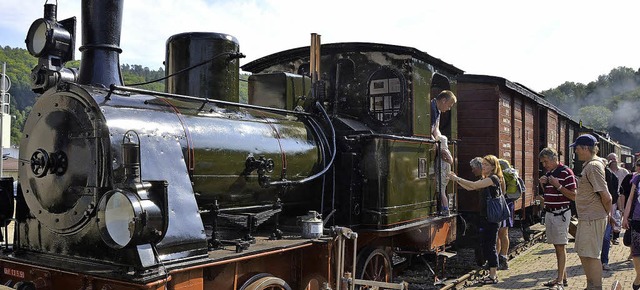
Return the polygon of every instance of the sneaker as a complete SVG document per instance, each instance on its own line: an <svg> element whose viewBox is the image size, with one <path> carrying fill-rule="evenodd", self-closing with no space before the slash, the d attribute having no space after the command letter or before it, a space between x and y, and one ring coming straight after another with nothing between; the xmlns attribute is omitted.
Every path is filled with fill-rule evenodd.
<svg viewBox="0 0 640 290"><path fill-rule="evenodd" d="M508 264L508 258L506 256L500 255L499 256L499 265L498 270L507 270L509 269Z"/></svg>
<svg viewBox="0 0 640 290"><path fill-rule="evenodd" d="M611 269L609 265L607 264L603 264L602 267L603 270L606 271L611 271Z"/></svg>
<svg viewBox="0 0 640 290"><path fill-rule="evenodd" d="M619 243L618 239L613 239L612 242L613 245L619 245Z"/></svg>

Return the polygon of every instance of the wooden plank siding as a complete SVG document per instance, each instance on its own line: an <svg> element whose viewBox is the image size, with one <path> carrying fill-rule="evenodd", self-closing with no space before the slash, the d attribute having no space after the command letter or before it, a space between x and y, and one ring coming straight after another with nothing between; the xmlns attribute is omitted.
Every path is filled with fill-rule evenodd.
<svg viewBox="0 0 640 290"><path fill-rule="evenodd" d="M474 180L469 163L472 158L492 154L509 161L520 173L525 183L527 190L524 197L516 201L516 211L534 204L534 186L538 178L537 153L537 128L538 124L537 115L538 106L533 99L523 95L519 91L506 87L503 79L491 77L474 76L469 79L463 78L458 80L458 102L457 106L460 142L459 143L459 175L464 178ZM460 212L475 212L480 210L478 192L469 192L460 188L459 192L458 207Z"/></svg>
<svg viewBox="0 0 640 290"><path fill-rule="evenodd" d="M513 99L513 96L507 93L500 91L500 99L498 104L499 108L498 113L498 124L499 122L498 131L498 152L497 156L506 160L511 164L515 163L513 162L512 146L512 136L513 126L512 117L513 115L511 103L511 99Z"/></svg>
<svg viewBox="0 0 640 290"><path fill-rule="evenodd" d="M536 150L538 144L536 136L538 136L537 113L536 104L527 98L523 100L524 110L524 121L523 136L524 144L523 149L524 158L522 171L519 172L525 183L526 191L524 198L520 200L521 204L516 204L518 209L532 205L534 201L534 192L536 191L539 177L539 173L537 169L538 159L538 150Z"/></svg>
<svg viewBox="0 0 640 290"><path fill-rule="evenodd" d="M472 173L468 162L475 157L482 156L489 154L497 154L496 138L498 125L498 121L495 117L498 112L497 99L498 101L498 95L495 87L489 86L483 84L467 83L458 83L458 101L457 105L458 119L458 131L460 136L458 157L459 159L459 175L465 179L476 180ZM459 211L465 211L476 212L480 210L482 201L477 191L470 192L461 188L458 192L458 207Z"/></svg>
<svg viewBox="0 0 640 290"><path fill-rule="evenodd" d="M568 147L577 137L578 128L578 124L570 120L567 124L567 146L565 150L566 151L565 158L566 165L573 169L575 168L575 154L573 150L569 147Z"/></svg>
<svg viewBox="0 0 640 290"><path fill-rule="evenodd" d="M559 146L558 141L559 141L558 134L558 115L555 111L547 110L547 127L546 131L547 135L547 143L546 147L548 147L558 151Z"/></svg>

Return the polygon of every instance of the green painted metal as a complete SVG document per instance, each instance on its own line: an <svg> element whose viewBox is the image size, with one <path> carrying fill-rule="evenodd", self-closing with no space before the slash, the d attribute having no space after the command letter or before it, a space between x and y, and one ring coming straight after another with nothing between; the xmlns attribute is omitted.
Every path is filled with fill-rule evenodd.
<svg viewBox="0 0 640 290"><path fill-rule="evenodd" d="M297 106L302 104L301 96L311 96L311 79L305 76L283 72L276 72L272 73L258 74L249 76L248 101L251 104L282 109L293 110Z"/></svg>
<svg viewBox="0 0 640 290"><path fill-rule="evenodd" d="M431 121L430 114L430 104L431 96L430 92L432 75L433 75L432 66L420 61L415 61L413 67L412 75L413 107L414 114L413 117L413 135L426 136L430 136Z"/></svg>
<svg viewBox="0 0 640 290"><path fill-rule="evenodd" d="M436 210L435 188L432 184L435 177L433 173L433 156L429 153L436 145L429 143L411 142L374 138L366 145L363 166L365 174L364 195L363 205L365 214L363 223L385 226L427 217ZM420 176L419 164L421 159L426 161L426 176Z"/></svg>

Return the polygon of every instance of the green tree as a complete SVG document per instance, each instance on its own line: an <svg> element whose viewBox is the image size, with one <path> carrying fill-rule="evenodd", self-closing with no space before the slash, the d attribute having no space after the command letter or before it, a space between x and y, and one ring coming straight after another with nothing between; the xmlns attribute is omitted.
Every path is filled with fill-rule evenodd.
<svg viewBox="0 0 640 290"><path fill-rule="evenodd" d="M613 116L613 112L606 107L602 106L595 106L587 106L580 109L578 115L579 119L583 121L583 124L593 128L599 130L607 131L611 117Z"/></svg>
<svg viewBox="0 0 640 290"><path fill-rule="evenodd" d="M239 78L240 82L239 83L239 102L242 103L248 103L248 78L251 74L244 73L240 73Z"/></svg>

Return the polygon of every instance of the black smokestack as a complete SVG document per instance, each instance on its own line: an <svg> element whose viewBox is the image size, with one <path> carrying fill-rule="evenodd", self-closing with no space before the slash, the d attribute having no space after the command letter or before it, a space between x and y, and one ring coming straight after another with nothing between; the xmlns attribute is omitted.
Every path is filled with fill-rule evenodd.
<svg viewBox="0 0 640 290"><path fill-rule="evenodd" d="M122 85L123 83L119 65L119 55L122 51L119 46L120 42L122 18L123 0L82 0L82 46L79 48L82 54L80 71L78 81L81 84L92 85L102 85L108 88L111 84Z"/></svg>

